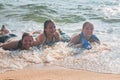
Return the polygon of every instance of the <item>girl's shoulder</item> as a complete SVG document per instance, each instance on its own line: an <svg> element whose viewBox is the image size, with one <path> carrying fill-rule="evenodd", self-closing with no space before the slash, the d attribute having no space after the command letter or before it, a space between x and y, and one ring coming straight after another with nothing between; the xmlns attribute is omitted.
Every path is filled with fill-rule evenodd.
<svg viewBox="0 0 120 80"><path fill-rule="evenodd" d="M43 43L46 39L45 34L43 33L39 35L38 35L36 39L37 41L41 43L42 42Z"/></svg>
<svg viewBox="0 0 120 80"><path fill-rule="evenodd" d="M70 42L77 43L81 41L80 34L76 34L72 35Z"/></svg>
<svg viewBox="0 0 120 80"><path fill-rule="evenodd" d="M80 34L73 34L71 38L78 39L80 39Z"/></svg>
<svg viewBox="0 0 120 80"><path fill-rule="evenodd" d="M36 37L40 39L41 39L45 38L45 34L43 33L40 34Z"/></svg>
<svg viewBox="0 0 120 80"><path fill-rule="evenodd" d="M42 33L43 34L39 34L35 39L34 42L34 46L39 46L39 45L44 43L46 38L45 39L45 35Z"/></svg>

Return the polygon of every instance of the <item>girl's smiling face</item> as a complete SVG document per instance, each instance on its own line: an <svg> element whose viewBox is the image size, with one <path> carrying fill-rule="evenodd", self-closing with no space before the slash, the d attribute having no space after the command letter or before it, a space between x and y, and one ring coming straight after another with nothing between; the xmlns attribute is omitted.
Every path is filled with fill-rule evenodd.
<svg viewBox="0 0 120 80"><path fill-rule="evenodd" d="M52 35L55 33L56 29L55 24L53 22L49 22L45 30L47 34Z"/></svg>
<svg viewBox="0 0 120 80"><path fill-rule="evenodd" d="M34 41L32 36L25 36L22 41L22 48L24 49L28 49L33 46L33 43Z"/></svg>
<svg viewBox="0 0 120 80"><path fill-rule="evenodd" d="M83 28L83 30L82 30L85 37L88 39L92 36L94 28L92 24L91 23L87 23Z"/></svg>

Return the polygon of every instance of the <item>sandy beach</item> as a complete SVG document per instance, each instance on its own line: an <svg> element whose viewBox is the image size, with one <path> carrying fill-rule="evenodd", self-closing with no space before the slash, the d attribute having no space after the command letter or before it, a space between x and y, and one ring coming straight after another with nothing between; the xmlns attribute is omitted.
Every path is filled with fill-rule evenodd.
<svg viewBox="0 0 120 80"><path fill-rule="evenodd" d="M2 74L0 74L0 80L120 80L120 75L116 74L106 74L93 72L81 70L77 70L62 68L63 67L46 66L48 67L41 68L33 67L35 68L31 67L33 68L28 68L20 70L13 71L9 71Z"/></svg>

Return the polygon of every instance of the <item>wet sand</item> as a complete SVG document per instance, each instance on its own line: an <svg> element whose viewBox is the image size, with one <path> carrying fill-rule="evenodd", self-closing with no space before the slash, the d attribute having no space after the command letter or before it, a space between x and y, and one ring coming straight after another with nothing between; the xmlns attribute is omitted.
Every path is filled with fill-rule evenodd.
<svg viewBox="0 0 120 80"><path fill-rule="evenodd" d="M4 73L0 74L0 80L120 80L120 74L110 74L98 73L89 71L81 70L68 69L60 67L52 66L45 66L47 67L40 68L36 67L32 67L19 70L13 71L8 71Z"/></svg>

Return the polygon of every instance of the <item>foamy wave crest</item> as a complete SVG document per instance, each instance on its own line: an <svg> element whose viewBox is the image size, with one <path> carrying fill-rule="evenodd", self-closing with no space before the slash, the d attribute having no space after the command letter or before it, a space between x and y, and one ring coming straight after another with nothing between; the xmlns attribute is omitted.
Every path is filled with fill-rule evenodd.
<svg viewBox="0 0 120 80"><path fill-rule="evenodd" d="M96 45L92 47L94 48L90 50L85 50L79 49L75 50L75 54L74 53L74 52L72 53L75 55L68 56L66 58L59 60L53 63L59 66L62 66L68 68L78 69L82 69L92 71L106 73L113 73L120 74L120 64L119 60L120 60L119 56L114 56L113 57L114 53L111 53L111 48L104 44L99 45L101 46ZM76 54L77 51L78 54ZM116 55L118 55L117 53Z"/></svg>
<svg viewBox="0 0 120 80"><path fill-rule="evenodd" d="M49 62L54 62L54 61L63 59L70 55L72 55L72 49L68 47L67 48L67 43L58 42L57 44L51 47L46 48L44 51L45 57L46 55L46 60Z"/></svg>
<svg viewBox="0 0 120 80"><path fill-rule="evenodd" d="M115 51L111 51L113 50L112 46L109 46L108 48L107 44L102 44L104 43L100 44L102 45L94 44L92 49L90 50L86 50L81 48L77 48L69 47L68 48L67 43L59 42L57 44L50 47L46 47L44 48L42 47L38 49L39 48L35 48L35 47L29 50L18 51L20 50L9 52L11 51L5 51L1 49L0 60L0 64L1 72L4 72L8 70L12 70L21 69L27 66L29 66L35 64L48 64L62 66L68 68L78 69L82 69L92 71L106 73L113 73L120 74L120 57L118 53L115 54Z"/></svg>
<svg viewBox="0 0 120 80"><path fill-rule="evenodd" d="M0 55L0 73L4 73L5 71L12 70L22 69L27 66L29 66L33 64L43 64L47 62L47 63L51 63L58 60L62 59L68 56L70 51L71 51L71 49L66 47L67 44L59 43L58 42L55 46L49 47L44 48L44 50L41 46L39 49L35 47L31 48L33 49L27 50L22 50L10 51L6 51L0 48L0 52L1 50Z"/></svg>
<svg viewBox="0 0 120 80"><path fill-rule="evenodd" d="M42 63L42 59L40 55L42 55L36 51L32 50L29 51L25 50L21 51L17 50L18 51L13 51L9 52L11 51L6 51L1 49L0 52L1 50L0 59L0 65L1 69L0 67L0 73L2 73L9 70L23 69L23 68L32 64L35 64Z"/></svg>

